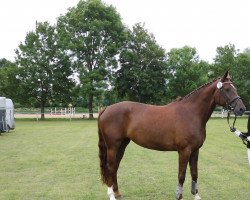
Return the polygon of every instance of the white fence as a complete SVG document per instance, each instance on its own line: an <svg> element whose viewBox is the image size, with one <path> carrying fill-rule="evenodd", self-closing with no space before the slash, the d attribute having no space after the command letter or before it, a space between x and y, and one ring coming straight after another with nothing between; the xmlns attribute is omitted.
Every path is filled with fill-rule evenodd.
<svg viewBox="0 0 250 200"><path fill-rule="evenodd" d="M69 119L77 119L83 118L81 119L88 118L89 118L89 113L75 113L59 114L61 113L54 114L48 113L44 113L46 119L47 118L55 118L53 119L59 118L64 119L62 118ZM15 114L15 118L36 118L37 120L41 118L41 113L39 112L35 113L17 112ZM93 112L94 118L98 118L98 113L94 113Z"/></svg>

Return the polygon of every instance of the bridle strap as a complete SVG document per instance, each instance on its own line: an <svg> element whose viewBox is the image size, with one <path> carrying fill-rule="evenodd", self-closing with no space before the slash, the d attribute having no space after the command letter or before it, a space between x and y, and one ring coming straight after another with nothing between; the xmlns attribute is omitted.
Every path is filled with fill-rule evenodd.
<svg viewBox="0 0 250 200"><path fill-rule="evenodd" d="M224 84L232 84L232 82L228 81L229 82L224 82L223 81L222 86L220 89L219 87L219 91L221 95L221 97L222 95L226 103L226 109L228 112L227 118L227 122L229 126L231 132L235 132L236 131L235 124L237 117L236 115L235 115L233 123L233 126L231 126L229 121L230 117L231 111L235 109L233 107L232 105L234 102L239 100L240 98L241 97L237 96L231 100L229 98L225 93L223 89L223 83ZM236 103L237 105L237 102Z"/></svg>
<svg viewBox="0 0 250 200"><path fill-rule="evenodd" d="M220 89L219 87L219 91L221 95L222 97L223 95L223 97L226 102L226 109L229 110L234 110L234 107L232 105L236 100L236 104L237 106L237 101L242 98L239 96L234 97L231 101L229 98L225 93L223 89L223 86L225 84L232 84L232 82L230 81L226 81L228 82L224 82L223 81L222 86Z"/></svg>
<svg viewBox="0 0 250 200"><path fill-rule="evenodd" d="M237 129L236 130L235 125L237 117L235 114L234 117L233 126L231 126L229 121L230 117L231 111L233 111L237 104L238 100L239 100L242 98L239 96L234 97L231 101L229 98L226 94L223 89L223 84L231 84L233 83L229 81L227 82L223 82L221 88L219 88L219 93L220 91L221 97L222 95L226 103L226 109L228 110L227 121L229 127L231 132L235 132ZM243 144L247 145L246 139L247 139L244 134L244 136L242 135L241 137ZM236 101L235 106L232 106L232 104Z"/></svg>
<svg viewBox="0 0 250 200"><path fill-rule="evenodd" d="M236 97L232 99L229 103L229 105L230 105L236 101L237 99L237 101L242 98L240 96L236 96Z"/></svg>
<svg viewBox="0 0 250 200"><path fill-rule="evenodd" d="M237 128L236 130L235 126L236 121L237 117L235 113L234 117L233 126L231 126L229 121L231 112L232 111L234 110L237 104L238 100L239 100L242 98L239 96L234 97L231 101L226 94L223 89L223 84L231 84L233 83L229 81L227 82L223 82L220 88L218 88L221 95L224 99L226 103L226 109L228 110L227 121L229 127L231 132L235 133L236 131L237 133ZM243 143L243 144L247 146L249 141L247 137L248 136L244 134L240 134L240 136L239 136L241 139ZM235 102L236 102L234 107L231 105Z"/></svg>
<svg viewBox="0 0 250 200"><path fill-rule="evenodd" d="M235 124L236 121L237 117L236 114L234 118L233 126L231 126L230 127L230 122L229 121L231 112L229 111L228 110L227 121L227 122L229 126L231 132L235 132L236 130L235 126L234 128Z"/></svg>

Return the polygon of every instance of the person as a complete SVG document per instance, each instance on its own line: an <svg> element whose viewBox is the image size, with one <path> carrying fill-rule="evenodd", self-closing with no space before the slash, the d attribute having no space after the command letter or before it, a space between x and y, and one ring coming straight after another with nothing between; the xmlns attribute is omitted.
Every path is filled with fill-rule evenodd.
<svg viewBox="0 0 250 200"><path fill-rule="evenodd" d="M243 134L248 138L249 138L250 134L250 114L249 112L248 121L247 130L249 131L245 132L242 132L242 134ZM247 141L247 148L250 149L250 142L248 139Z"/></svg>
<svg viewBox="0 0 250 200"><path fill-rule="evenodd" d="M232 131L235 135L241 138L243 142L247 147L248 158L249 164L250 166L250 112L248 118L248 123L247 127L248 131L246 132L242 132L236 129L233 130L235 131Z"/></svg>
<svg viewBox="0 0 250 200"><path fill-rule="evenodd" d="M247 139L247 141L246 139L247 145L248 156L249 166L250 164L250 114L249 112L248 121L248 127L247 125L248 132L241 133L244 134Z"/></svg>

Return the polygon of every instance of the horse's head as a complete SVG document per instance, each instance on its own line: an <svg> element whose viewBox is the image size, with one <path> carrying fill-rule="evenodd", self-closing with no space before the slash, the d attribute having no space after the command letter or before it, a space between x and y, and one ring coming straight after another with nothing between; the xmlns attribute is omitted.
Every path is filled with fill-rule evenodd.
<svg viewBox="0 0 250 200"><path fill-rule="evenodd" d="M226 109L231 110L236 114L234 115L238 115L242 116L246 109L246 108L242 101L240 97L237 93L237 91L233 84L229 75L228 70L221 79L217 81L217 91L215 95L215 103L221 106L226 107Z"/></svg>

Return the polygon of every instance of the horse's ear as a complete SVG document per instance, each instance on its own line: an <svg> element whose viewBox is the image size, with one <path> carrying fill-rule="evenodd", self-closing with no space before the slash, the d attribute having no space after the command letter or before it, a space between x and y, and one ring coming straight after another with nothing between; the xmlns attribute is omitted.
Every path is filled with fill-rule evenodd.
<svg viewBox="0 0 250 200"><path fill-rule="evenodd" d="M221 80L221 82L227 81L225 80L228 79L228 80L231 79L230 74L229 76L229 71L226 71Z"/></svg>

